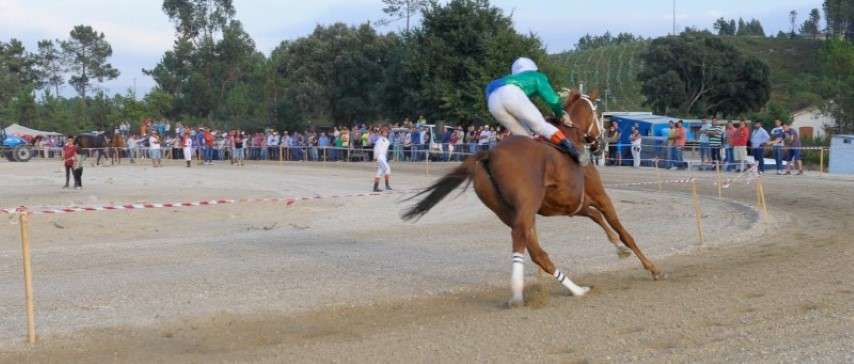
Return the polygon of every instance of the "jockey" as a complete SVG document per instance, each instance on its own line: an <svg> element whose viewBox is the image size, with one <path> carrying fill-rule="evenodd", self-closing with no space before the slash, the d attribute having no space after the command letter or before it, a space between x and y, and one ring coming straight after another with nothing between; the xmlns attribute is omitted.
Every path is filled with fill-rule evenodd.
<svg viewBox="0 0 854 364"><path fill-rule="evenodd" d="M486 87L486 94L489 111L497 121L515 135L530 136L529 130L547 139L552 143L558 146L574 160L584 167L590 161L585 149L584 155L580 155L575 146L559 129L547 122L539 110L528 97L539 96L551 108L556 117L560 118L564 124L569 124L569 115L564 112L559 96L552 88L546 75L539 71L534 61L528 58L523 57L516 60L512 66L512 74L493 81Z"/></svg>
<svg viewBox="0 0 854 364"><path fill-rule="evenodd" d="M378 166L376 174L374 179L373 192L382 192L379 189L379 183L381 178L384 178L386 190L391 190L389 179L391 174L391 170L387 160L387 157L390 144L388 137L389 130L387 127L383 127L380 132L379 136L374 144L373 154Z"/></svg>

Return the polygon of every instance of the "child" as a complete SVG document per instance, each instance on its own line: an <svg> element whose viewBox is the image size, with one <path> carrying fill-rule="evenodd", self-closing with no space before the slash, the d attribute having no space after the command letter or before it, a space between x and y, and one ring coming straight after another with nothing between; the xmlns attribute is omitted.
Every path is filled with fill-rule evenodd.
<svg viewBox="0 0 854 364"><path fill-rule="evenodd" d="M80 153L76 153L73 158L73 173L75 184L74 189L82 189L82 180L83 166L85 159L84 154Z"/></svg>

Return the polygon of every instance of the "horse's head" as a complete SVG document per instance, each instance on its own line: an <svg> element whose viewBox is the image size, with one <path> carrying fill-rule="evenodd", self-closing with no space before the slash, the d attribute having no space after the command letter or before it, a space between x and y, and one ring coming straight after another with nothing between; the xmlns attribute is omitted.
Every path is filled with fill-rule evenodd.
<svg viewBox="0 0 854 364"><path fill-rule="evenodd" d="M594 90L590 95L584 95L575 90L566 90L568 93L567 99L564 109L569 116L569 124L559 123L558 127L568 136L575 136L575 141L584 143L589 146L594 153L598 152L600 147L604 144L604 127L596 111L595 101L598 97L598 91Z"/></svg>

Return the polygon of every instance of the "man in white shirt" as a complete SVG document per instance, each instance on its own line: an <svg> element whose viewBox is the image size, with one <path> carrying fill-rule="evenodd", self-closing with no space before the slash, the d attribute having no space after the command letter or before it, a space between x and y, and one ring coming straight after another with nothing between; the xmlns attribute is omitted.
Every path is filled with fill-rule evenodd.
<svg viewBox="0 0 854 364"><path fill-rule="evenodd" d="M374 181L373 192L382 192L378 189L380 178L383 177L385 181L385 186L386 190L391 190L389 179L391 174L391 170L387 160L388 151L390 143L388 136L388 128L383 127L380 132L379 138L375 142L373 151L374 153L374 158L377 162L378 166Z"/></svg>

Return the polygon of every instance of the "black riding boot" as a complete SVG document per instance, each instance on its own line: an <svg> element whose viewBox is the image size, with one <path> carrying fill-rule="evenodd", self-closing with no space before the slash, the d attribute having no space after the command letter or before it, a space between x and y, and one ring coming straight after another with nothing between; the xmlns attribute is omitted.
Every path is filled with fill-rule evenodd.
<svg viewBox="0 0 854 364"><path fill-rule="evenodd" d="M379 185L379 181L375 179L373 187L373 192L381 192L378 187Z"/></svg>
<svg viewBox="0 0 854 364"><path fill-rule="evenodd" d="M392 190L392 187L391 189L389 181L387 178L385 181L385 186L386 190Z"/></svg>
<svg viewBox="0 0 854 364"><path fill-rule="evenodd" d="M565 152L574 160L582 166L586 166L589 162L589 154L585 152L586 153L579 153L576 148L574 144L567 139L565 139L560 142L559 147Z"/></svg>

